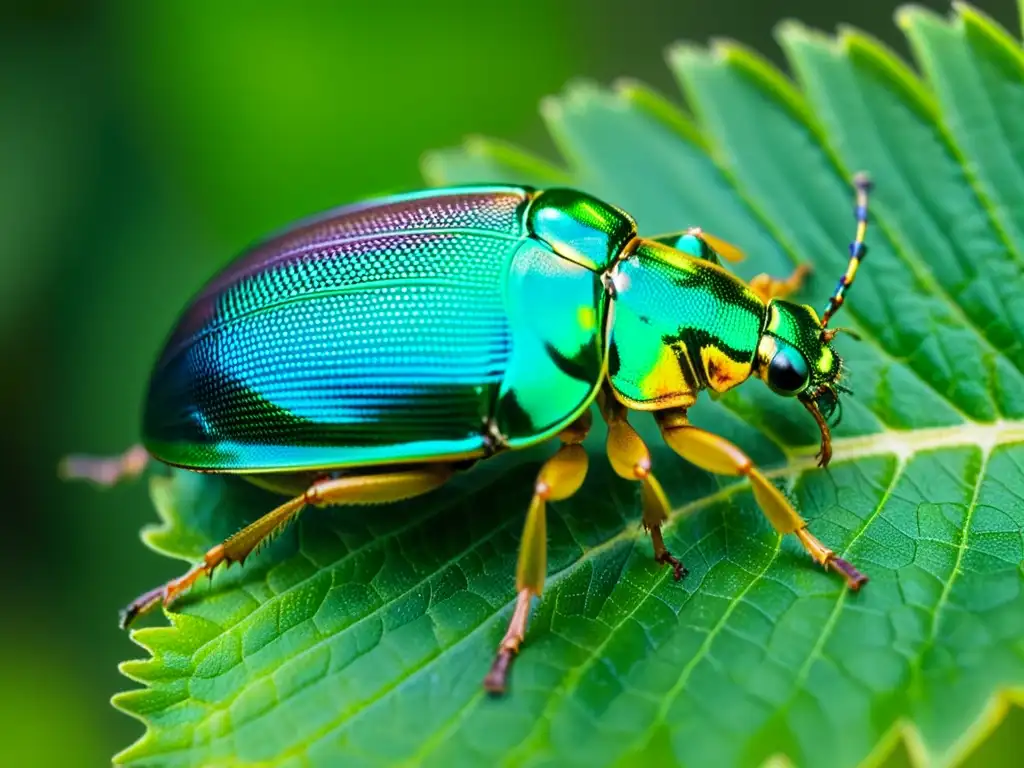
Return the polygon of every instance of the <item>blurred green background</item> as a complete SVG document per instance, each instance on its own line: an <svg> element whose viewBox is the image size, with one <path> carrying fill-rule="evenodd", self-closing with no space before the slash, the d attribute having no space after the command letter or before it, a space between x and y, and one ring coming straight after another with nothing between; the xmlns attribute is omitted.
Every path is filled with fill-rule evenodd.
<svg viewBox="0 0 1024 768"><path fill-rule="evenodd" d="M621 75L641 78L676 98L661 52L674 40L730 36L781 59L770 32L779 19L793 16L827 31L844 22L871 31L905 54L907 49L891 20L896 1L866 0L850 5L812 0L518 0L514 2L257 2L37 0L0 9L0 437L5 495L0 543L0 732L0 766L97 766L139 735L142 727L109 707L109 695L132 684L118 676L116 662L141 653L116 626L116 610L139 591L178 573L180 566L146 551L136 532L155 516L142 483L106 492L56 482L58 456L69 450L117 452L137 439L139 404L153 355L188 295L247 243L299 216L364 196L421 185L417 160L426 149L454 144L469 132L508 138L554 157L536 110L537 101L577 75L607 81ZM1019 29L1014 0L981 0L980 7L1012 30Z"/></svg>

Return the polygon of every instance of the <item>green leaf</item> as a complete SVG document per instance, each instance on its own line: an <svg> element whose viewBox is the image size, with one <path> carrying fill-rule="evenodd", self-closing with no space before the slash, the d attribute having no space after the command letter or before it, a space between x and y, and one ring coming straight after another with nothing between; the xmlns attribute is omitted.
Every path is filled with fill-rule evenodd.
<svg viewBox="0 0 1024 768"><path fill-rule="evenodd" d="M488 138L429 156L424 165L432 183L509 180L578 185L634 213L644 233L700 225L748 250L739 274L786 273L801 261L816 270L800 297L821 307L842 269L853 228L850 176L863 168L876 180L869 256L840 316L863 340L839 339L854 386L829 471L815 469L816 430L802 409L754 382L694 408L693 420L736 441L791 495L820 538L872 577L862 593L852 595L764 521L745 482L699 472L659 445L649 420L637 419L654 450L655 467L675 506L666 541L692 572L679 584L652 562L650 545L639 524L639 489L615 476L600 455L602 431L587 440L595 457L587 484L575 498L551 505L548 578L506 699L487 699L480 684L511 612L517 540L537 468L549 447L498 457L421 500L368 510L315 510L242 569L223 571L170 614L171 625L132 632L152 657L123 664L124 673L145 687L119 695L115 705L146 723L146 735L116 759L138 765L760 765L772 759L834 767L878 764L901 739L917 765L956 765L980 743L1024 690L1024 283L1024 150L1018 126L1024 113L1024 56L1018 43L971 8L960 7L949 21L915 9L900 13L926 80L860 31L827 38L790 22L779 34L799 86L740 46L674 47L667 56L696 118L634 82L608 90L581 82L543 104L542 114L568 165L563 171ZM151 547L190 559L279 500L238 480L171 472L150 480L164 526L145 535Z"/></svg>

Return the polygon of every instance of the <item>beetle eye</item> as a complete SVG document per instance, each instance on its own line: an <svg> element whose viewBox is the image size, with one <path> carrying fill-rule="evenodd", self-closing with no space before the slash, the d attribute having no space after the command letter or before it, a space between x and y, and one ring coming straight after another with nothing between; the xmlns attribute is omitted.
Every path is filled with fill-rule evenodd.
<svg viewBox="0 0 1024 768"><path fill-rule="evenodd" d="M780 350L772 359L769 365L767 382L771 388L780 394L790 395L795 394L806 386L809 380L809 369L802 355L794 350Z"/></svg>

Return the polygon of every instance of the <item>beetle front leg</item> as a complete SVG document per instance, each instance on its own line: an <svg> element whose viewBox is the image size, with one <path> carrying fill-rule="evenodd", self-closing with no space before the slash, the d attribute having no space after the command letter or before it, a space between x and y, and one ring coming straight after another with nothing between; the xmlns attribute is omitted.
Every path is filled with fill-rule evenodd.
<svg viewBox="0 0 1024 768"><path fill-rule="evenodd" d="M139 476L144 470L151 458L143 446L136 444L127 449L122 455L114 456L68 455L61 460L58 470L59 477L68 480L86 480L102 486L113 486L124 480Z"/></svg>
<svg viewBox="0 0 1024 768"><path fill-rule="evenodd" d="M532 597L541 595L546 575L546 502L562 500L571 496L579 489L585 478L588 466L588 457L585 449L581 444L590 428L591 418L588 412L558 436L563 444L555 454L545 462L538 474L520 545L516 579L517 597L514 611L491 668L484 680L484 688L491 693L500 694L506 691L509 670L524 640Z"/></svg>
<svg viewBox="0 0 1024 768"><path fill-rule="evenodd" d="M671 566L675 580L681 580L688 572L684 565L667 550L661 530L662 524L668 520L669 504L661 486L651 471L651 458L649 450L640 436L628 422L628 415L625 408L610 394L602 393L600 400L601 412L608 425L606 451L614 471L622 478L641 482L643 524L651 537L656 562Z"/></svg>
<svg viewBox="0 0 1024 768"><path fill-rule="evenodd" d="M791 295L800 289L811 270L807 264L799 264L787 278L777 278L765 273L760 273L750 280L749 285L760 297L766 301L776 298L782 299Z"/></svg>
<svg viewBox="0 0 1024 768"><path fill-rule="evenodd" d="M121 625L124 629L138 616L151 610L162 603L166 608L184 593L202 576L209 575L221 564L241 563L260 545L278 533L291 523L306 506L362 505L392 502L424 494L442 485L451 477L453 470L448 464L424 465L410 470L322 479L315 482L302 494L287 501L208 551L201 562L190 569L186 574L140 596L122 612Z"/></svg>
<svg viewBox="0 0 1024 768"><path fill-rule="evenodd" d="M684 410L671 410L656 415L665 442L680 456L699 467L717 474L748 477L755 497L762 511L780 534L794 533L812 558L827 569L831 569L843 576L849 588L856 592L868 579L848 562L838 557L807 530L807 524L785 497L757 468L739 448L727 440L690 424Z"/></svg>

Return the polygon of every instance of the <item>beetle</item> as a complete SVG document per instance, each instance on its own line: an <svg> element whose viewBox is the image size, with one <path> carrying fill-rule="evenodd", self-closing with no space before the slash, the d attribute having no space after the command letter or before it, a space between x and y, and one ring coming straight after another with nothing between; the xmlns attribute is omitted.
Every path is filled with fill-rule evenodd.
<svg viewBox="0 0 1024 768"><path fill-rule="evenodd" d="M830 419L838 408L842 363L831 343L838 330L828 326L866 253L869 181L860 174L854 180L856 229L845 272L821 317L810 307L785 300L802 283L804 268L782 280L761 274L746 284L721 264L743 258L739 249L698 229L643 239L630 215L581 191L510 186L471 186L416 192L364 202L307 219L251 248L206 285L182 313L153 369L143 415L143 443L117 458L68 457L63 474L108 483L140 473L150 458L192 471L238 474L289 499L212 549L184 575L140 596L122 613L122 626L162 603L166 607L221 564L238 563L310 505L367 505L414 497L440 487L457 471L489 457L554 439L561 445L539 470L520 543L514 612L483 685L491 692L505 691L510 667L524 640L531 600L542 593L546 568L545 505L572 496L584 481L589 459L583 445L594 404L608 426L606 450L616 474L641 484L642 516L657 562L671 566L678 581L687 570L666 548L661 531L670 507L652 470L649 450L627 419L630 411L653 411L664 440L681 457L710 472L748 478L759 507L780 534L794 534L812 558L857 590L868 579L818 540L792 505L737 446L688 422L687 412L703 389L722 393L755 376L780 396L796 398L813 416L821 433L820 465L831 459Z"/></svg>

